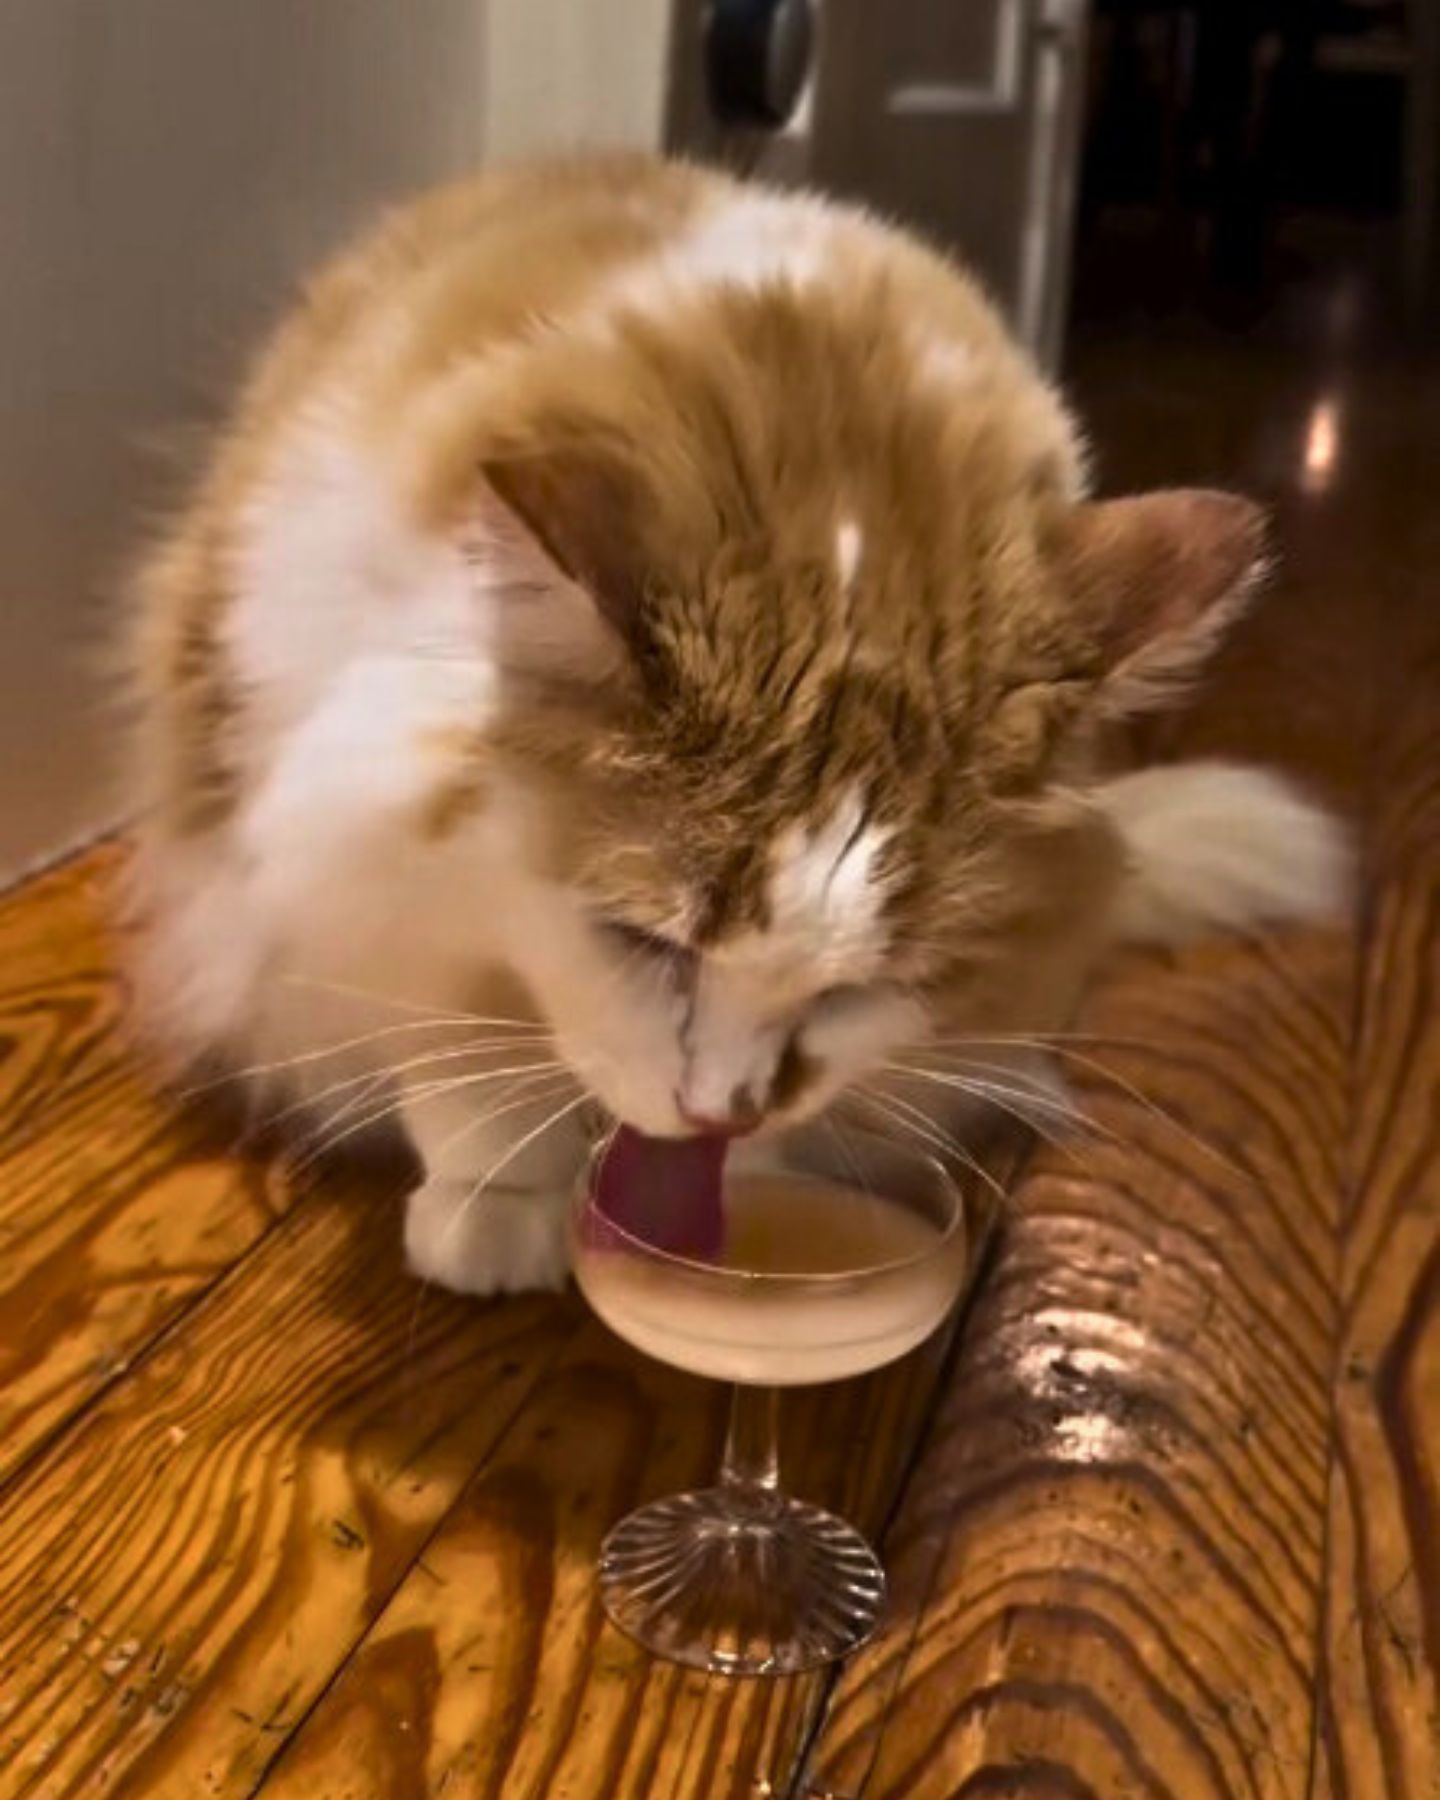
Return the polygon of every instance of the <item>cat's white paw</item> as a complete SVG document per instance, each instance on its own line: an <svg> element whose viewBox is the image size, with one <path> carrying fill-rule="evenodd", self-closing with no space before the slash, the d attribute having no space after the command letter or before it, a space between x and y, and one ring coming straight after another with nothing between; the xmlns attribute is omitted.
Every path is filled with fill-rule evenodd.
<svg viewBox="0 0 1440 1800"><path fill-rule="evenodd" d="M404 1238L408 1266L415 1275L457 1292L483 1296L563 1288L569 1271L565 1196L493 1187L477 1194L472 1183L444 1178L425 1181L411 1194L407 1203Z"/></svg>

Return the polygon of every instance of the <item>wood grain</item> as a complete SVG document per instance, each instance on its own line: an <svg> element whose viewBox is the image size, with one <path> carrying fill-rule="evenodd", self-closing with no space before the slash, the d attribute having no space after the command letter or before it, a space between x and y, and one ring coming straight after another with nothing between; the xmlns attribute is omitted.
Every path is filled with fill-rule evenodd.
<svg viewBox="0 0 1440 1800"><path fill-rule="evenodd" d="M121 1375L135 1351L169 1324L272 1227L288 1203L285 1189L267 1170L229 1158L216 1128L160 1102L127 1053L123 1023L125 991L105 929L107 890L119 853L105 849L73 861L0 899L0 1401L0 1480L19 1466L56 1427Z"/></svg>
<svg viewBox="0 0 1440 1800"><path fill-rule="evenodd" d="M1335 1421L1317 1753L1317 1792L1341 1800L1427 1800L1440 1792L1440 1130L1437 1126L1440 1054L1440 623L1433 596L1440 565L1440 525L1432 508L1407 505L1396 481L1404 464L1432 453L1440 428L1440 392L1423 382L1400 393L1386 386L1367 396L1364 421L1376 463L1360 497L1375 541L1383 535L1387 555L1369 570L1365 592L1385 666L1383 718L1376 723L1366 837L1368 888L1354 1082L1356 1113L1340 1259L1343 1317L1336 1358Z"/></svg>
<svg viewBox="0 0 1440 1800"><path fill-rule="evenodd" d="M11 1796L246 1794L416 1560L439 1522L576 1323L576 1312L552 1301L479 1308L424 1292L400 1273L396 1209L379 1194L333 1188L295 1211L237 1271L98 1403L50 1456L11 1490L0 1523L0 1793Z"/></svg>
<svg viewBox="0 0 1440 1800"><path fill-rule="evenodd" d="M1337 1366L1320 1720L1325 1793L1342 1800L1426 1800L1440 1792L1440 1179L1437 1174L1436 1090L1440 1072L1440 856L1433 840L1387 883L1378 902L1367 967L1358 1059L1360 1108L1353 1161L1354 1208L1345 1233L1341 1269L1345 1311Z"/></svg>
<svg viewBox="0 0 1440 1800"><path fill-rule="evenodd" d="M1349 962L1343 946L1317 939L1278 949L1209 950L1118 976L1088 1017L1093 1031L1154 1047L1094 1051L1167 1116L1098 1081L1083 1084L1092 1114L1117 1140L1085 1152L1083 1168L1047 1154L1025 1182L995 1276L979 1300L952 1387L888 1548L901 1602L891 1629L844 1674L816 1753L809 1791L884 1800L937 1800L957 1794L1269 1796L1303 1794L1310 1753L1313 1646L1318 1623L1327 1493L1328 1389L1336 1288L1323 1249L1334 1235L1343 1129Z"/></svg>
<svg viewBox="0 0 1440 1800"><path fill-rule="evenodd" d="M267 1792L422 1795L443 1780L454 1794L585 1792L597 1769L613 1766L621 1795L635 1776L677 1796L748 1792L754 1767L772 1767L778 1792L795 1758L817 1690L813 1685L699 1683L658 1669L600 1625L592 1576L601 1533L635 1498L705 1478L718 1457L718 1392L650 1366L590 1325L548 1376L546 1371L580 1319L576 1306L539 1302L478 1308L422 1294L397 1267L394 1211L374 1195L327 1193L298 1211L15 1492L0 1522L0 1793L27 1796L249 1794L298 1727L296 1748ZM787 1424L797 1486L877 1520L933 1396L938 1350L872 1382L801 1400Z"/></svg>

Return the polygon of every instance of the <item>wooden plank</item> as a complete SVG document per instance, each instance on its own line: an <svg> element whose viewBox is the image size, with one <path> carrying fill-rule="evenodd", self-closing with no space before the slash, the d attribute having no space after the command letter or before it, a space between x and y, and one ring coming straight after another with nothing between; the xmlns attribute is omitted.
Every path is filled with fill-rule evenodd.
<svg viewBox="0 0 1440 1800"><path fill-rule="evenodd" d="M1090 1008L1090 1030L1147 1047L1093 1051L1166 1114L1163 1119L1108 1083L1090 1085L1088 1107L1116 1141L1086 1151L1082 1168L1048 1153L1025 1182L994 1279L979 1298L951 1391L888 1547L901 1599L895 1624L842 1677L803 1792L891 1800L947 1800L956 1795L1302 1796L1306 1790L1326 1500L1327 1397L1336 1292L1323 1247L1333 1236L1344 1128L1350 961L1345 944L1319 937L1282 949L1224 947L1130 968Z"/></svg>
<svg viewBox="0 0 1440 1800"><path fill-rule="evenodd" d="M1321 1724L1326 1790L1340 1800L1417 1800L1440 1792L1440 1179L1437 1175L1436 1090L1440 1073L1440 857L1433 845L1390 882L1380 900L1368 964L1359 1063L1362 1102L1354 1161L1355 1206L1343 1248L1344 1320L1335 1396L1336 1450L1331 1489Z"/></svg>
<svg viewBox="0 0 1440 1800"><path fill-rule="evenodd" d="M577 1308L539 1300L483 1308L422 1290L401 1271L394 1197L338 1184L295 1210L239 1269L12 1488L0 1518L0 1792L9 1800L97 1794L183 1799L249 1794L280 1747L424 1548L426 1541L576 1323Z"/></svg>
<svg viewBox="0 0 1440 1800"><path fill-rule="evenodd" d="M1368 851L1372 888L1356 1061L1357 1115L1349 1178L1351 1201L1341 1247L1343 1330L1336 1357L1335 1426L1319 1736L1320 1792L1342 1800L1419 1800L1440 1793L1440 1162L1436 1102L1440 1071L1440 627L1429 586L1440 560L1440 528L1429 512L1386 506L1387 560L1370 600L1382 620L1390 668L1384 729L1378 738ZM1386 418L1384 432L1418 455L1440 427L1440 408L1432 384ZM1376 473L1396 479L1395 458Z"/></svg>
<svg viewBox="0 0 1440 1800"><path fill-rule="evenodd" d="M105 930L107 884L119 861L115 850L98 849L0 898L0 1418L0 1480L11 1473L73 1413L101 1393L136 1354L268 1231L287 1204L285 1190L269 1171L231 1160L216 1128L159 1102L127 1056L123 1017L125 993Z"/></svg>
<svg viewBox="0 0 1440 1800"><path fill-rule="evenodd" d="M374 1196L331 1194L302 1207L179 1333L133 1373L14 1495L0 1523L0 1789L10 1796L251 1794L298 1724L304 1729L266 1794L591 1794L598 1768L613 1772L615 1794L748 1795L787 1783L819 1692L815 1683L709 1683L656 1665L601 1624L593 1577L600 1536L638 1498L707 1479L719 1455L720 1390L649 1364L590 1324L549 1376L542 1372L580 1316L577 1306L540 1302L474 1307L418 1291L396 1268L393 1216ZM873 1381L800 1396L787 1413L786 1438L796 1486L878 1525L933 1394L942 1345ZM435 1532L469 1476L463 1502Z"/></svg>
<svg viewBox="0 0 1440 1800"><path fill-rule="evenodd" d="M418 1289L398 1267L395 1209L380 1192L330 1189L303 1205L14 1488L0 1519L0 1794L51 1799L94 1792L159 1799L250 1795L297 1727L304 1726L275 1783L281 1791L423 1795L444 1778L453 1793L585 1793L596 1768L615 1770L616 1792L718 1796L784 1790L812 1715L818 1685L709 1683L657 1666L601 1625L593 1582L602 1531L636 1499L707 1478L719 1454L720 1391L649 1364L588 1323L550 1376L544 1373L582 1318L578 1305L537 1301L478 1307ZM786 1414L786 1441L796 1486L878 1526L933 1397L942 1345L873 1381L799 1397Z"/></svg>
<svg viewBox="0 0 1440 1800"><path fill-rule="evenodd" d="M444 1795L450 1800L602 1800L747 1800L788 1792L822 1685L819 1678L785 1682L712 1681L651 1660L607 1625L598 1605L594 1571L601 1539L614 1520L645 1498L709 1482L718 1464L725 1398L721 1390L646 1361L593 1325L538 1388L494 1458L481 1471L373 1631L303 1727L262 1790L267 1800L357 1800ZM942 1343L869 1380L787 1395L783 1426L787 1479L794 1489L875 1529L892 1502L906 1453L931 1406Z"/></svg>

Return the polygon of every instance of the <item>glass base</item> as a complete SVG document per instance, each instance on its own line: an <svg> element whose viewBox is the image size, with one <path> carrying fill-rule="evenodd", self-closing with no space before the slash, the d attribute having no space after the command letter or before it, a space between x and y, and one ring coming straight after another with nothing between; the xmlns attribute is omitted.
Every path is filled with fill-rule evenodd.
<svg viewBox="0 0 1440 1800"><path fill-rule="evenodd" d="M792 1674L820 1667L856 1649L873 1634L885 1597L885 1577L874 1552L854 1528L826 1511L762 1488L731 1485L666 1498L634 1512L612 1530L601 1549L600 1584L604 1608L617 1627L657 1656L708 1672L751 1676Z"/></svg>

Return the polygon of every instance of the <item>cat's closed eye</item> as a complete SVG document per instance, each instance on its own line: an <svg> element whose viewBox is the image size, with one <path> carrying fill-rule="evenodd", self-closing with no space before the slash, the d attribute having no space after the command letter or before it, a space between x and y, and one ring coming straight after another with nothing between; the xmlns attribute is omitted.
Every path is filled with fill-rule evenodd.
<svg viewBox="0 0 1440 1800"><path fill-rule="evenodd" d="M696 954L691 948L678 940L653 929L613 915L601 914L594 917L595 928L618 950L628 955L672 962L688 962Z"/></svg>

